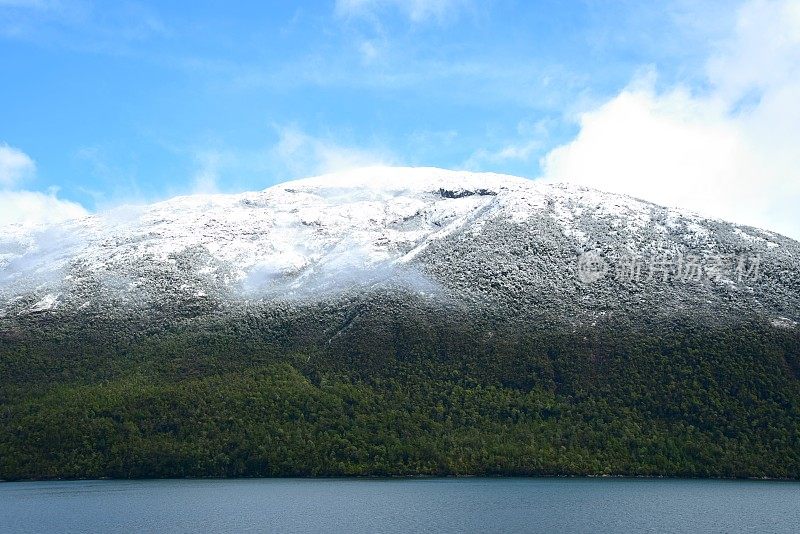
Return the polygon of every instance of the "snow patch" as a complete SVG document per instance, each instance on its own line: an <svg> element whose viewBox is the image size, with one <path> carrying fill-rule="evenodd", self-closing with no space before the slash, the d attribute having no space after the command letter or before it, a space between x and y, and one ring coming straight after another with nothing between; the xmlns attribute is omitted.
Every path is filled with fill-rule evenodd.
<svg viewBox="0 0 800 534"><path fill-rule="evenodd" d="M47 294L32 306L30 307L29 312L41 312L51 310L57 307L58 301L58 296L53 294Z"/></svg>
<svg viewBox="0 0 800 534"><path fill-rule="evenodd" d="M797 322L788 318L784 317L775 317L771 322L772 326L778 328L787 329L791 330L796 328L798 324Z"/></svg>

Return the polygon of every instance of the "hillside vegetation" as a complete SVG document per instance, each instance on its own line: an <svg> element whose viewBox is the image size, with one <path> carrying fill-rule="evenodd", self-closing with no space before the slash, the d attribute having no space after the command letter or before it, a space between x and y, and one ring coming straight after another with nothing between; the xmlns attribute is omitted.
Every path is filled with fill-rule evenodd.
<svg viewBox="0 0 800 534"><path fill-rule="evenodd" d="M800 339L795 332L750 322L734 328L695 327L690 320L650 325L646 332L629 324L608 322L583 331L496 332L492 337L463 320L434 324L400 313L393 318L362 316L332 343L309 344L288 333L243 333L237 325L223 323L207 330L187 329L128 339L114 335L110 324L94 330L91 337L58 330L32 340L4 338L0 352L0 478L9 480L40 478L400 475L630 475L798 478L800 474Z"/></svg>

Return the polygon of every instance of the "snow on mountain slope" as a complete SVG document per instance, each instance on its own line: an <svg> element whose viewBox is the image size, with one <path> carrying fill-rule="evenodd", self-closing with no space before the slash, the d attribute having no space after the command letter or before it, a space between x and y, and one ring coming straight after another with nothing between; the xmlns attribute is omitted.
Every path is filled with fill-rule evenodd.
<svg viewBox="0 0 800 534"><path fill-rule="evenodd" d="M469 291L485 277L497 277L500 291L505 291L497 266L515 256L514 245L533 239L529 255L545 262L520 269L527 259L513 260L520 277L508 288L529 284L529 292L551 290L553 286L576 284L574 265L582 251L600 248L633 252L666 250L721 251L755 250L772 255L790 267L797 257L797 243L775 234L707 219L622 196L571 186L539 183L517 177L426 168L385 168L375 167L282 183L260 192L185 196L146 206L127 206L53 227L6 227L0 241L0 314L38 313L62 309L83 309L107 302L130 306L147 306L165 299L224 299L256 300L327 295L390 279L425 293L442 286ZM543 243L558 254L534 250ZM473 266L486 263L478 277ZM526 268L539 271L526 279Z"/></svg>

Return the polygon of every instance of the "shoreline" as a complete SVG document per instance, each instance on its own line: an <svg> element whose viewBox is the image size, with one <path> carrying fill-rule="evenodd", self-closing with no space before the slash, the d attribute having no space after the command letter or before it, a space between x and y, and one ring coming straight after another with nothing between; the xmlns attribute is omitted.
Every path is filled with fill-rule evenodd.
<svg viewBox="0 0 800 534"><path fill-rule="evenodd" d="M394 475L361 475L355 476L334 475L330 476L283 476L261 477L257 476L227 477L154 477L120 478L105 477L97 478L48 478L16 479L10 480L0 479L0 485L13 483L50 482L91 482L122 481L231 481L254 480L299 480L320 481L324 480L353 481L392 481L415 480L465 480L469 479L510 480L514 479L519 480L607 480L612 479L616 480L709 481L776 482L800 483L800 478L754 477L690 477L663 475Z"/></svg>

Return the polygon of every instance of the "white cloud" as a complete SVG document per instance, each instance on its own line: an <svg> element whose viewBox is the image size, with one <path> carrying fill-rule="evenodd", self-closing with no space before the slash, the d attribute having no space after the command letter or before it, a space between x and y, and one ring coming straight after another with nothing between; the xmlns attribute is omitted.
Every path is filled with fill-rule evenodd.
<svg viewBox="0 0 800 534"><path fill-rule="evenodd" d="M708 74L718 91L729 100L734 100L754 90L774 90L786 84L796 84L800 74L800 3L796 0L769 1L754 0L743 5L739 10L733 34L720 44L708 63Z"/></svg>
<svg viewBox="0 0 800 534"><path fill-rule="evenodd" d="M295 127L284 127L279 129L279 141L270 151L270 158L277 164L286 168L292 177L296 177L340 171L354 168L377 165L386 165L395 163L395 158L386 151L377 149L373 150L344 146L334 141L312 136Z"/></svg>
<svg viewBox="0 0 800 534"><path fill-rule="evenodd" d="M0 191L0 226L15 223L22 223L28 225L61 223L66 220L81 217L87 215L86 210L79 204L58 198L54 192L47 193L28 191Z"/></svg>
<svg viewBox="0 0 800 534"><path fill-rule="evenodd" d="M0 187L10 187L15 185L21 180L32 175L35 171L35 163L27 154L17 149L4 144L0 144Z"/></svg>
<svg viewBox="0 0 800 534"><path fill-rule="evenodd" d="M413 23L421 23L429 21L443 22L457 13L469 3L465 0L337 0L335 10L337 15L348 18L360 17L375 18L379 12L387 8L394 8L399 11Z"/></svg>
<svg viewBox="0 0 800 534"><path fill-rule="evenodd" d="M655 90L654 75L640 77L610 101L580 116L580 132L572 142L554 149L541 160L545 179L570 182L632 195L666 205L684 207L703 214L772 229L800 239L800 148L800 1L768 2L757 0L744 4L738 13L737 24L728 39L717 44L707 64L708 89L700 94L680 85L664 91Z"/></svg>
<svg viewBox="0 0 800 534"><path fill-rule="evenodd" d="M35 172L35 163L28 155L18 149L2 144L0 148L0 226L14 223L33 224L49 224L58 223L68 219L87 215L86 210L78 204L58 198L55 189L46 193L30 191L12 190L22 178L32 177Z"/></svg>

